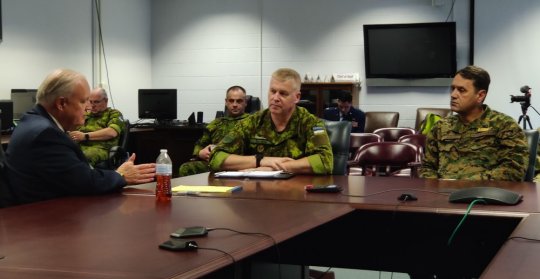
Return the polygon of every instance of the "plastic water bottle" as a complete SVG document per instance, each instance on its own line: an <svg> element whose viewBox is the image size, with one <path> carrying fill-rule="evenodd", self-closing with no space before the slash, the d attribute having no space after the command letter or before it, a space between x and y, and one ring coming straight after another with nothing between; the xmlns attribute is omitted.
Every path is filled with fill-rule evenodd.
<svg viewBox="0 0 540 279"><path fill-rule="evenodd" d="M172 166L172 162L169 156L168 157L167 149L160 149L160 154L156 160L156 190L155 192L157 201L170 201L172 195L171 186Z"/></svg>

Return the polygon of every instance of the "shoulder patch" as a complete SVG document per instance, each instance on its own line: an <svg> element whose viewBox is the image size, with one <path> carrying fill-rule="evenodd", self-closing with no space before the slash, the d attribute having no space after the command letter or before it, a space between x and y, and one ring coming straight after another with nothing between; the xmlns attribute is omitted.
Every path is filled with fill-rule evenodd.
<svg viewBox="0 0 540 279"><path fill-rule="evenodd" d="M313 129L314 134L324 133L324 128L319 126L314 126Z"/></svg>

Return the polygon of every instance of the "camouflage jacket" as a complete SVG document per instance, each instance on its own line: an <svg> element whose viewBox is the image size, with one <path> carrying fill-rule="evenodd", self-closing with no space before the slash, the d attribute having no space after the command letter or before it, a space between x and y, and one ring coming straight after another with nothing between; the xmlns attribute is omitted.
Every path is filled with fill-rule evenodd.
<svg viewBox="0 0 540 279"><path fill-rule="evenodd" d="M527 167L528 149L527 141L521 128L511 117L496 111L491 110L488 106L484 104L484 111L480 118L468 124L464 124L456 114L439 120L427 136L425 156L420 172L420 176L426 178L485 180L499 180L522 181Z"/></svg>
<svg viewBox="0 0 540 279"><path fill-rule="evenodd" d="M107 109L97 116L90 113L85 114L85 124L78 129L84 133L91 132L103 129L109 127L115 130L119 135L122 131L124 126L123 117L120 111L111 108L107 108ZM118 145L119 136L108 140L102 141L84 141L80 143L81 146L84 150L84 147L99 147L108 150L112 147Z"/></svg>
<svg viewBox="0 0 540 279"><path fill-rule="evenodd" d="M245 113L235 118L226 116L216 119L208 124L204 129L202 137L196 142L193 153L193 157L198 157L199 151L211 144L216 144L223 139L223 138L228 132L232 130L239 120L241 120L249 116L249 114Z"/></svg>
<svg viewBox="0 0 540 279"><path fill-rule="evenodd" d="M297 106L285 130L281 132L276 132L268 109L256 113L238 123L235 129L224 137L212 152L210 163L211 170L219 170L222 163L230 154L249 155L254 155L261 152L264 156L287 157L295 159L307 157L312 169L315 174L331 174L333 169L333 156L331 147L327 133L323 121L310 113L305 109Z"/></svg>

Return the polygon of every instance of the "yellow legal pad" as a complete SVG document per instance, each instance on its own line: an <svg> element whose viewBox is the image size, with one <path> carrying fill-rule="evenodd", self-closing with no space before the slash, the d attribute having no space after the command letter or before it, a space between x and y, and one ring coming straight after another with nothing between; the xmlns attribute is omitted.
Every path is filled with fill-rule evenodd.
<svg viewBox="0 0 540 279"><path fill-rule="evenodd" d="M193 193L193 194L202 193L227 193L239 191L243 188L240 185L236 186L196 186L180 185L172 188L172 191L176 193L184 193L188 194Z"/></svg>

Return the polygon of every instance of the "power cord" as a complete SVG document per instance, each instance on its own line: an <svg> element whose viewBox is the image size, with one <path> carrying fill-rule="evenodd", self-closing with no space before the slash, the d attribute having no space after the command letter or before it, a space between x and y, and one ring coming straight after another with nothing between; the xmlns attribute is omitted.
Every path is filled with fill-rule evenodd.
<svg viewBox="0 0 540 279"><path fill-rule="evenodd" d="M99 35L100 42L100 46L99 46L103 52L103 57L107 79L108 89L111 101L112 107L116 109L115 107L114 100L112 92L112 87L110 81L108 66L105 50L103 36L102 34L101 17L100 9L97 0L94 0L97 18Z"/></svg>
<svg viewBox="0 0 540 279"><path fill-rule="evenodd" d="M458 224L453 231L447 242L447 246L450 246L457 232L469 214L472 208L477 202L481 202L485 204L487 204L487 202L485 200L481 199L474 199L469 205L466 212Z"/></svg>
<svg viewBox="0 0 540 279"><path fill-rule="evenodd" d="M207 228L207 232L218 230L224 230L246 235L254 235L263 236L271 239L275 248L276 253L277 257L277 261L279 278L281 278L281 258L279 248L275 239L270 235L264 233L256 232L244 232L228 228L221 227L218 227L214 228Z"/></svg>
<svg viewBox="0 0 540 279"><path fill-rule="evenodd" d="M368 197L385 193L399 191L409 191L424 192L437 194L441 195L448 196L451 194L449 193L435 191L412 188L394 188L396 189L391 189L373 193L364 195L359 195L345 194L342 192L340 193L344 196L353 197Z"/></svg>

